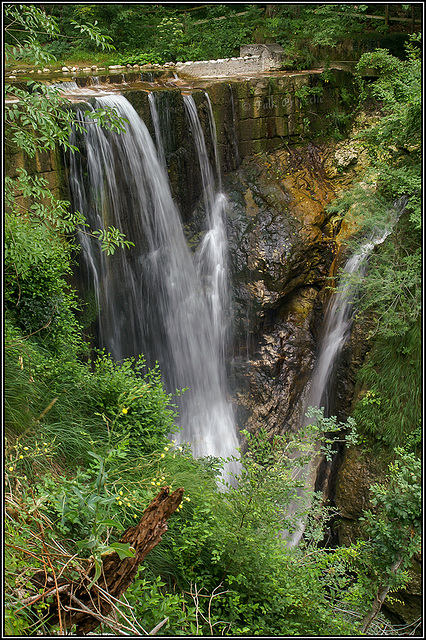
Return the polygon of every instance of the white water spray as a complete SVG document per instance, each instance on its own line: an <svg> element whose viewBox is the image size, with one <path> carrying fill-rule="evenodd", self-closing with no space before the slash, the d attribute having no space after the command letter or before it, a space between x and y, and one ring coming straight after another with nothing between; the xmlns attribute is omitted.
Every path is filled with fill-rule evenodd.
<svg viewBox="0 0 426 640"><path fill-rule="evenodd" d="M71 143L81 147L82 153L71 157L70 184L74 209L84 213L92 229L115 226L137 245L129 251L118 250L109 259L100 251L98 243L81 233L82 255L93 284L100 309L99 320L100 341L116 360L143 353L151 366L158 360L168 390L188 389L178 400L182 439L190 442L196 456L228 457L235 454L238 444L232 409L226 398L226 379L223 358L225 332L217 301L224 299L222 281L226 280L226 253L223 246L217 249L216 240L226 243L223 227L218 233L214 220L220 220L223 226L223 207L210 205L223 202L224 195L216 196L210 180L202 185L208 212L210 237L197 255L196 266L185 240L179 214L172 199L167 177L145 125L128 101L120 94L97 99L96 106L113 108L127 120L125 133L119 134L103 130L93 121L86 125L87 132L82 141L76 133ZM204 292L203 283L206 279L211 287ZM200 153L200 162L205 164L205 158Z"/></svg>

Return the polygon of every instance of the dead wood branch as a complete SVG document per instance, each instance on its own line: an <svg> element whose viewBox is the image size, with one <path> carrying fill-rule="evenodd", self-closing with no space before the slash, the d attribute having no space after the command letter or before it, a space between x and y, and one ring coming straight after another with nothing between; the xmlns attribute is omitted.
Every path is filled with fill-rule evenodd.
<svg viewBox="0 0 426 640"><path fill-rule="evenodd" d="M69 581L68 588L64 591L57 589L55 594L60 600L61 613L56 602L52 603L50 610L51 617L48 624L56 624L62 618L62 625L67 629L76 624L76 635L85 635L92 631L103 622L107 623L108 615L114 607L114 603L128 588L134 579L139 566L148 554L161 540L167 529L167 521L181 503L183 495L183 488L177 489L171 494L168 487L164 487L144 512L139 524L130 528L124 533L119 542L124 544L128 543L135 551L134 556L121 559L116 551L104 556L101 574L98 580L88 589L95 574L95 566L92 562L79 583ZM73 606L77 601L81 609L76 611Z"/></svg>

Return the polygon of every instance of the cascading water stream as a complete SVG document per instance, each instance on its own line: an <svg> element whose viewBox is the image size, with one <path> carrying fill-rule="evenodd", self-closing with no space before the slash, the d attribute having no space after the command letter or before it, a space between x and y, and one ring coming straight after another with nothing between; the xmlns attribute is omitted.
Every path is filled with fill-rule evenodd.
<svg viewBox="0 0 426 640"><path fill-rule="evenodd" d="M395 203L385 227L380 229L376 228L372 231L370 238L362 244L361 248L348 259L343 268L343 273L355 277L349 278L344 277L341 283L329 300L325 310L322 331L322 338L320 342L318 356L310 381L310 386L305 402L305 412L309 407L323 408L325 417L328 417L331 410L330 401L330 382L343 348L350 335L353 319L354 301L362 281L368 263L368 259L375 246L381 244L391 232L394 225L405 207L407 199L403 197ZM301 479L304 483L305 487L298 490L298 502L294 501L288 509L287 516L292 516L302 505L305 509L310 503L309 491L313 489L315 482L316 469L315 458L307 466L296 468L292 477ZM287 546L294 546L298 544L303 534L305 526L303 517L297 521L297 529L290 539ZM301 427L308 425L311 419L305 416Z"/></svg>
<svg viewBox="0 0 426 640"><path fill-rule="evenodd" d="M157 107L157 101L160 96L159 92L150 92L148 95L151 117L153 122L156 141L157 152L160 162L165 170L167 170L163 140L159 113Z"/></svg>
<svg viewBox="0 0 426 640"><path fill-rule="evenodd" d="M218 319L211 314L212 298L207 303L200 276L200 255L197 256L197 269L185 240L179 214L172 199L166 173L159 161L155 147L144 123L124 96L112 95L97 99L95 107L111 107L127 120L126 131L121 134L103 130L93 121L86 125L87 134L74 133L71 142L82 151L70 157L70 186L73 208L84 213L91 229L98 229L112 225L121 230L136 246L129 251L117 250L113 256L106 257L100 250L98 242L81 233L82 257L94 289L99 308L100 342L116 360L143 353L151 367L158 361L166 387L170 392L184 388L188 390L177 400L183 440L191 442L195 455L223 457L235 455L238 442L231 408L226 399L226 382L222 354L224 346L217 341L224 337L217 327ZM205 185L208 189L207 202L212 195L210 185ZM77 117L84 123L86 119L81 111ZM210 220L215 214L209 209Z"/></svg>
<svg viewBox="0 0 426 640"><path fill-rule="evenodd" d="M207 106L209 118L209 125L211 138L213 145L213 149L214 153L216 174L218 179L219 191L222 191L221 175L219 158L217 146L216 142L217 140L217 135L215 122L213 112L211 101L208 93L205 90L204 94Z"/></svg>
<svg viewBox="0 0 426 640"><path fill-rule="evenodd" d="M226 317L230 312L230 305L227 278L227 240L225 223L226 197L219 187L216 191L214 176L208 155L204 136L195 103L191 95L184 95L184 101L198 157L202 181L207 230L195 257L197 269L205 289L213 323L214 338L224 367L224 350L229 323ZM214 148L216 168L220 177L218 157L216 145L216 133L210 101L208 99L210 126Z"/></svg>

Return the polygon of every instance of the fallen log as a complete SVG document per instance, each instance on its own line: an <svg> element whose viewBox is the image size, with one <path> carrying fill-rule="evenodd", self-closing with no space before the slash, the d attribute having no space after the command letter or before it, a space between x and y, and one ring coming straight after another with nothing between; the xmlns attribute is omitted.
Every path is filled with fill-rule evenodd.
<svg viewBox="0 0 426 640"><path fill-rule="evenodd" d="M69 581L67 588L62 584L58 595L60 603L60 612L56 601L50 606L49 625L56 624L61 618L62 628L69 629L76 624L76 635L85 635L93 630L103 622L107 623L106 618L111 611L115 602L128 588L134 579L139 566L148 554L161 540L167 529L167 521L181 503L184 489L180 488L171 493L168 487L164 487L143 513L139 524L126 530L119 542L130 545L134 550L134 556L121 558L116 551L110 553L103 558L101 573L97 581L92 584L95 573L95 563L91 563L79 582Z"/></svg>

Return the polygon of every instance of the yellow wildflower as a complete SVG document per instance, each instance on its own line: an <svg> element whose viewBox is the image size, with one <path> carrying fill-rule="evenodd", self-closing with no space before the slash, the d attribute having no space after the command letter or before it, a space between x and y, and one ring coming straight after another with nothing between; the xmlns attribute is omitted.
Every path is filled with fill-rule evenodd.
<svg viewBox="0 0 426 640"><path fill-rule="evenodd" d="M128 412L128 408L123 408L122 411L123 414L127 414Z"/></svg>
<svg viewBox="0 0 426 640"><path fill-rule="evenodd" d="M166 457L165 456L165 454L163 453L159 456L162 458Z"/></svg>
<svg viewBox="0 0 426 640"><path fill-rule="evenodd" d="M19 459L23 459L23 457L25 456L21 455L20 454Z"/></svg>
<svg viewBox="0 0 426 640"><path fill-rule="evenodd" d="M118 503L118 505L122 506L120 505L122 505L122 501L119 500Z"/></svg>

